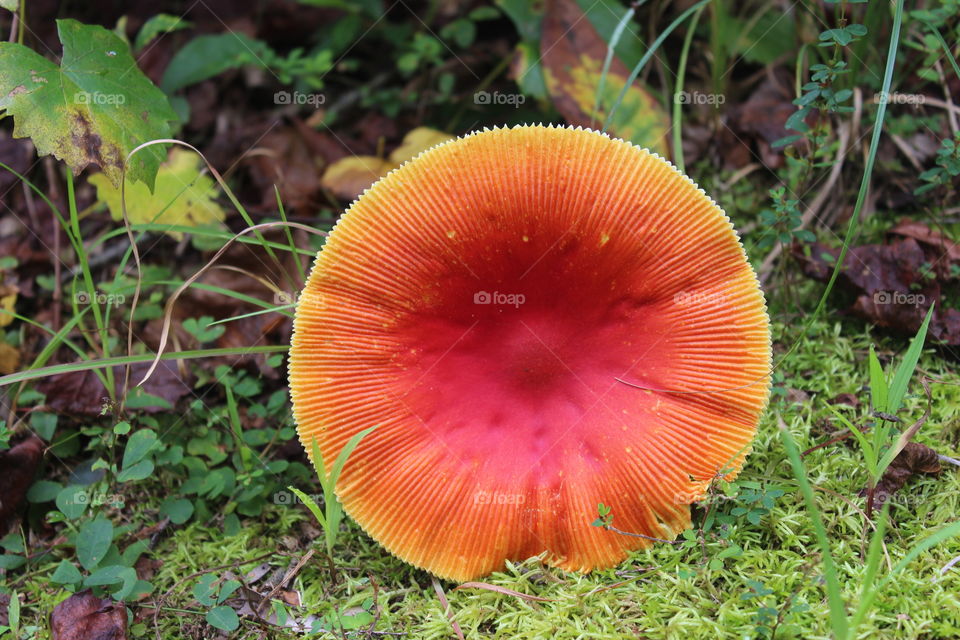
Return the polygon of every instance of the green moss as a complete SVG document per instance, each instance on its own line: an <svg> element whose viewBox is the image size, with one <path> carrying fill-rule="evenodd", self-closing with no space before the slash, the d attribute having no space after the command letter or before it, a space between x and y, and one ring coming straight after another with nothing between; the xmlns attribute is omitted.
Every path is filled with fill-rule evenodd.
<svg viewBox="0 0 960 640"><path fill-rule="evenodd" d="M466 637L564 640L576 638L760 638L755 628L758 609L801 607L788 614L776 633L777 638L829 638L827 607L820 575L819 549L779 439L778 425L785 424L803 450L828 438L826 401L841 393L859 394L866 383L865 360L869 343L876 340L881 357L887 359L906 348L902 340L872 338L862 322L818 321L780 368L782 392L775 394L739 480L782 486L786 492L757 526L740 517L729 528L726 542L712 537L706 549L711 557L731 543L744 550L715 570L704 564L699 544L691 548L662 545L635 554L615 569L580 575L543 567L535 557L486 578L488 583L551 599L547 602L531 602L479 589L454 590L455 584L443 584L454 616ZM452 631L428 575L405 564L374 543L351 521L336 552L341 582L333 587L325 567L319 529L300 506L271 505L260 518L243 519L239 533L226 537L217 525L189 524L162 540L152 556L163 562L152 580L158 595L166 592L188 574L232 562L243 563L237 573L253 568L252 558L276 551L270 562L286 568L312 546L317 554L295 577L306 611L320 616L358 606L374 594L371 576L377 585L378 629L426 639L450 639ZM950 540L922 555L879 596L873 613L860 631L862 637L942 638L960 635L960 577L955 569L940 577L940 568L960 552L960 540ZM864 569L862 499L856 495L867 479L854 442L846 441L813 452L804 460L830 535L847 602L856 602ZM887 537L887 551L894 564L912 546L960 514L960 476L950 466L939 476L916 477L897 496ZM161 638L201 637L212 632L203 622L204 609L192 600L192 580L179 585L165 602L160 617ZM960 406L960 387L935 384L931 417L915 439L948 454L954 453L957 437L955 407ZM67 594L47 581L59 557L38 564L15 588L26 596L25 623L43 626L50 609ZM932 376L958 381L948 365L931 349L924 354L920 368ZM781 354L792 341L800 323L783 313L784 321L773 325ZM159 488L139 491L135 508L149 514L167 495ZM902 413L911 420L922 415L926 400L916 383ZM153 637L152 607L132 605L132 611L146 625L133 627L143 637ZM757 582L771 593L750 598ZM294 637L291 631L275 630L272 637Z"/></svg>

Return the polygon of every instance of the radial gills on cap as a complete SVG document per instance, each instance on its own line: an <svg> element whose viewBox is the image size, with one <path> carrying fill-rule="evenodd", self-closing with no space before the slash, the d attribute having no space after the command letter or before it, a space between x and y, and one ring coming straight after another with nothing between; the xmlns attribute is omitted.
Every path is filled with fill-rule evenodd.
<svg viewBox="0 0 960 640"><path fill-rule="evenodd" d="M668 539L690 526L689 503L700 499L717 473L736 474L744 460L769 394L770 326L757 280L728 218L691 180L648 151L590 130L537 126L479 131L429 150L373 185L342 216L322 249L298 303L290 361L290 385L299 436L309 452L314 439L326 460L333 460L354 433L376 425L349 458L336 489L345 509L372 537L403 560L445 578L467 581L540 553L550 565L580 571L612 566L651 541L592 526L599 502L611 506L617 529Z"/></svg>

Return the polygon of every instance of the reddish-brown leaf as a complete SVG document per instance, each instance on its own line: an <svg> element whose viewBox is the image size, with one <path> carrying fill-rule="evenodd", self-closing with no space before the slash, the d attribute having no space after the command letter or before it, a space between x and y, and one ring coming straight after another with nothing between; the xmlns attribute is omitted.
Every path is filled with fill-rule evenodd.
<svg viewBox="0 0 960 640"><path fill-rule="evenodd" d="M108 598L102 599L95 596L88 590L73 595L56 605L51 615L52 640L125 640L127 636L127 617L124 605Z"/></svg>
<svg viewBox="0 0 960 640"><path fill-rule="evenodd" d="M932 448L910 441L891 463L878 482L874 496L874 504L878 507L883 505L894 494L902 488L912 475L920 473L938 474L941 470L938 454Z"/></svg>
<svg viewBox="0 0 960 640"><path fill-rule="evenodd" d="M11 519L16 512L32 482L36 471L43 454L44 443L37 435L30 434L23 440L13 445L10 449L0 452L0 511L0 535L5 533Z"/></svg>
<svg viewBox="0 0 960 640"><path fill-rule="evenodd" d="M593 112L608 47L575 0L548 0L542 26L541 49L543 72L546 85L556 108L571 125L598 128L602 125L625 83L631 71L614 55L604 84L599 113ZM612 134L654 151L664 157L669 157L668 133L670 128L669 116L659 102L637 82L633 83L615 112L608 129Z"/></svg>

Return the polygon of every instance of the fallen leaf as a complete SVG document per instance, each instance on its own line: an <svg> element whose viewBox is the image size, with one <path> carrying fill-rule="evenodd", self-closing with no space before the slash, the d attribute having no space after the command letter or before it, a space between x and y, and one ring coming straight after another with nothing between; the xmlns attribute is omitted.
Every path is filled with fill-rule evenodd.
<svg viewBox="0 0 960 640"><path fill-rule="evenodd" d="M589 19L584 14L576 0L549 0L543 20L540 46L544 79L555 106L570 125L597 128L602 125L626 82L630 71L616 55L612 59L600 99L600 109L595 114L594 109L602 71L608 48ZM669 144L667 135L670 129L669 115L656 99L636 81L617 108L608 129L612 134L654 151L664 157L669 157Z"/></svg>
<svg viewBox="0 0 960 640"><path fill-rule="evenodd" d="M828 403L832 405L836 405L840 404L850 406L855 408L860 406L860 402L857 396L852 393L841 393L828 400Z"/></svg>
<svg viewBox="0 0 960 640"><path fill-rule="evenodd" d="M4 327L10 325L15 319L13 315L19 291L14 285L4 284L0 286L0 327Z"/></svg>
<svg viewBox="0 0 960 640"><path fill-rule="evenodd" d="M20 353L16 348L4 342L0 334L0 375L9 375L19 370L20 358Z"/></svg>
<svg viewBox="0 0 960 640"><path fill-rule="evenodd" d="M896 226L889 230L888 234L912 238L922 245L939 252L942 257L946 257L951 261L960 262L960 246L938 231L932 229L922 223L904 218Z"/></svg>
<svg viewBox="0 0 960 640"><path fill-rule="evenodd" d="M837 281L837 289L853 297L850 312L879 326L907 336L915 335L931 305L937 303L929 330L930 338L952 346L960 345L960 312L943 302L944 292L955 287L958 281L949 268L954 264L941 246L931 243L921 243L913 237L894 236L893 242L852 247L848 252ZM792 254L808 277L824 282L829 280L840 251L818 243L808 245L794 244Z"/></svg>
<svg viewBox="0 0 960 640"><path fill-rule="evenodd" d="M786 122L797 110L793 100L791 79L771 73L757 87L746 101L730 107L727 112L727 125L719 131L725 167L738 168L756 160L758 156L764 165L774 169L783 166L785 161L782 149L773 147L773 143L794 133L786 129Z"/></svg>
<svg viewBox="0 0 960 640"><path fill-rule="evenodd" d="M372 156L351 156L343 158L332 164L325 171L321 181L322 186L330 191L338 198L345 200L352 200L356 198L381 177L385 175L396 166L392 162Z"/></svg>
<svg viewBox="0 0 960 640"><path fill-rule="evenodd" d="M0 476L3 480L0 492L0 536L4 533L32 483L36 470L43 455L44 445L43 441L34 434L29 434L26 438L15 444L8 450L0 451Z"/></svg>
<svg viewBox="0 0 960 640"><path fill-rule="evenodd" d="M43 378L36 385L37 390L46 395L46 405L54 411L73 415L88 416L100 415L108 394L100 379L90 370L55 375ZM142 392L165 401L169 405L168 410L182 397L192 391L190 385L180 377L176 361L170 360L163 360L142 388ZM141 379L150 365L146 363L131 365L130 383L131 387ZM119 393L125 381L125 367L113 367L115 382ZM151 404L138 403L137 410L152 413L164 410L162 404ZM138 393L131 389L131 394Z"/></svg>
<svg viewBox="0 0 960 640"><path fill-rule="evenodd" d="M450 134L426 127L418 127L407 133L402 142L390 155L389 159L384 160L374 156L347 156L333 163L326 169L322 179L322 185L337 197L346 200L353 200L380 178L404 163L414 158L424 151L453 138Z"/></svg>
<svg viewBox="0 0 960 640"><path fill-rule="evenodd" d="M938 474L941 470L938 454L928 446L913 442L908 442L904 448L893 460L882 476L876 487L874 498L874 505L879 508L893 495L902 488L912 475L920 473ZM866 488L860 494L866 495Z"/></svg>
<svg viewBox="0 0 960 640"><path fill-rule="evenodd" d="M390 155L390 161L395 165L399 166L416 157L421 153L431 148L454 138L452 135L429 127L417 127L406 134L400 146L395 149Z"/></svg>
<svg viewBox="0 0 960 640"><path fill-rule="evenodd" d="M157 224L187 226L191 227L221 223L226 217L225 212L215 200L217 193L214 180L209 176L200 174L200 157L192 151L177 147L171 151L168 161L161 166L157 174L155 187L152 193L145 184L127 181L126 190L127 213L132 224ZM106 203L114 220L122 220L123 214L120 188L114 187L107 175L100 173L90 177L89 182L97 188L97 197L99 201ZM169 235L178 240L183 237L183 232L165 231Z"/></svg>
<svg viewBox="0 0 960 640"><path fill-rule="evenodd" d="M127 615L125 606L108 598L102 599L93 595L88 589L74 594L57 605L51 614L50 621L52 632L51 640L125 640L127 636Z"/></svg>

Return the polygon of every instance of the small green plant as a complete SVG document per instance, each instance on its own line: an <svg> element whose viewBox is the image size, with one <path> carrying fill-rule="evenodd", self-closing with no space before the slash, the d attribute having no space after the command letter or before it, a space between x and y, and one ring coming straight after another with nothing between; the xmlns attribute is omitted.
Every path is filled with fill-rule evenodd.
<svg viewBox="0 0 960 640"><path fill-rule="evenodd" d="M960 131L952 138L945 138L937 152L936 166L920 174L919 178L927 183L917 187L914 192L916 196L940 187L946 187L952 189L958 176L960 176Z"/></svg>
<svg viewBox="0 0 960 640"><path fill-rule="evenodd" d="M900 434L895 442L891 442L893 426L898 422L896 415L900 409L924 345L930 321L934 310L932 305L899 366L889 380L871 345L868 361L872 414L875 419L869 437L832 405L830 409L855 438L861 449L868 474L867 505L867 515L871 515L873 508L873 498L877 484L890 464L916 432L922 421Z"/></svg>
<svg viewBox="0 0 960 640"><path fill-rule="evenodd" d="M809 605L803 601L795 602L793 597L788 598L779 608L768 604L767 598L774 594L774 590L769 588L760 581L749 579L745 581L750 590L741 594L740 599L744 601L756 601L759 605L751 620L757 638L772 639L776 637L778 629L788 624L793 614L803 613L809 610Z"/></svg>
<svg viewBox="0 0 960 640"><path fill-rule="evenodd" d="M323 490L324 506L323 511L312 498L303 492L291 486L289 488L308 508L323 528L325 535L325 543L328 556L332 558L332 551L339 533L339 526L342 519L343 511L335 492L336 485L343 468L349 457L363 439L375 430L375 426L359 432L352 437L339 453L332 466L328 470L315 438L312 442L312 460Z"/></svg>
<svg viewBox="0 0 960 640"><path fill-rule="evenodd" d="M816 238L813 232L800 228L802 223L802 215L798 208L798 200L787 198L785 194L785 187L781 185L769 191L773 204L773 208L763 210L760 215L760 224L764 231L763 235L757 240L756 247L760 249L770 249L776 244L790 244L796 240L806 242L813 242Z"/></svg>

